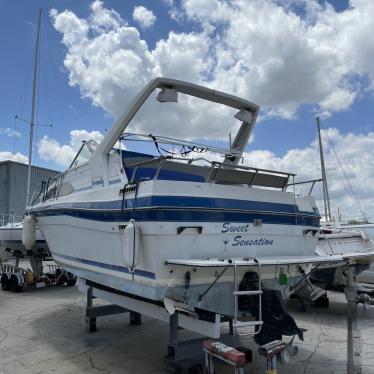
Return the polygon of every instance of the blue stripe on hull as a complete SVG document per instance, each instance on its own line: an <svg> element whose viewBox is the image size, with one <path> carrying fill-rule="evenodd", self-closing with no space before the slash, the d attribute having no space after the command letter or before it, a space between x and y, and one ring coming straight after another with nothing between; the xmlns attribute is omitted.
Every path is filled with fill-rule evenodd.
<svg viewBox="0 0 374 374"><path fill-rule="evenodd" d="M67 260L85 264L102 268L116 271L128 274L132 274L127 267L116 265L104 263L92 260L84 259L67 255L62 254L54 252L53 254ZM134 272L135 275L151 279L155 279L155 273L137 269Z"/></svg>
<svg viewBox="0 0 374 374"><path fill-rule="evenodd" d="M256 219L260 219L265 223L271 224L298 225L319 227L319 215L315 212L300 212L296 205L231 199L196 197L174 196L151 196L134 199L125 199L122 211L122 200L101 202L62 203L31 210L37 216L51 216L66 215L79 218L101 221L122 221L134 218L139 221L196 222L250 222Z"/></svg>
<svg viewBox="0 0 374 374"><path fill-rule="evenodd" d="M319 217L281 214L263 213L235 212L225 211L191 210L187 208L178 210L160 209L127 209L123 211L102 211L75 209L49 209L34 211L33 214L38 217L49 216L62 216L64 215L83 219L106 222L121 222L133 219L140 221L175 222L251 222L255 219L261 219L263 223L269 224L292 225L319 227Z"/></svg>
<svg viewBox="0 0 374 374"><path fill-rule="evenodd" d="M182 196L150 196L146 197L141 197L134 199L124 199L124 208L152 208L150 207L174 208L227 209L235 210L235 209L255 211L263 211L277 213L303 213L311 215L317 215L314 211L303 212L299 211L296 205L292 204L276 203L231 199ZM81 202L54 204L53 207L60 208L75 208L101 210L101 209L110 210L121 209L122 205L122 199L117 200L98 202Z"/></svg>

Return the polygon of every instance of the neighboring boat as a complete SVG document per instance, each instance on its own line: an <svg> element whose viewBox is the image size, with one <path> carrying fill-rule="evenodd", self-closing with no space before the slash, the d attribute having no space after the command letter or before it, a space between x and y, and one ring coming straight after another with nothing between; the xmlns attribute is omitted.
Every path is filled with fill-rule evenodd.
<svg viewBox="0 0 374 374"><path fill-rule="evenodd" d="M352 253L374 253L374 243L366 234L363 230L356 231L344 229L332 228L322 228L320 232L316 253L321 256ZM314 269L311 273L310 278L313 283L325 289L340 287L343 287L347 285L347 281L346 266L334 266L328 269ZM356 275L359 275L369 267L369 264L356 264L355 269Z"/></svg>
<svg viewBox="0 0 374 374"><path fill-rule="evenodd" d="M44 238L38 228L36 228L35 237L35 243L27 249L22 242L22 231L23 227L22 216L17 222L12 214L5 218L9 221L5 223L3 218L0 228L0 249L4 254L8 253L12 255L19 256L34 255L41 258L49 255L49 250ZM35 108L37 89L37 80L39 67L40 45L41 16L42 10L40 9L38 13L37 27L34 60L33 85L32 96L30 125L29 142L29 151L27 177L26 190L26 204L29 202L31 194L31 175L32 163L33 141L33 137L35 121Z"/></svg>
<svg viewBox="0 0 374 374"><path fill-rule="evenodd" d="M372 289L374 288L374 266L372 263L369 268L366 270L362 272L357 276L357 281L363 286Z"/></svg>
<svg viewBox="0 0 374 374"><path fill-rule="evenodd" d="M374 253L374 241L369 238L368 231L370 232L370 224L364 225L339 226L332 220L328 187L324 159L319 117L316 118L317 126L317 131L319 142L320 157L322 174L325 222L321 224L321 229L318 235L318 244L315 253L322 256L331 255L357 253ZM347 279L346 266L335 265L329 268L315 269L310 273L310 280L315 284L324 289L339 287L343 287L347 285ZM370 266L367 264L356 264L355 269L356 275L358 275Z"/></svg>
<svg viewBox="0 0 374 374"><path fill-rule="evenodd" d="M178 306L203 318L209 318L210 313L218 313L236 319L238 307L241 315L251 313L256 319L261 319L261 311L250 301L249 290L261 290L261 283L265 286L262 297L270 305L277 305L277 310L265 307L264 325L257 341L262 343L285 334L302 334L294 322L283 327L285 312L280 305L278 289L285 298L316 262L341 261L343 256L312 256L317 245L320 216L312 196L298 196L285 190L292 181L293 174L238 165L255 123L259 107L249 101L190 83L159 77L150 82L136 97L128 109L108 132L101 143L84 142L69 169L51 182L29 206L25 237L32 236L34 226L39 226L57 263L93 285L165 305L169 311ZM160 102L176 102L178 93L184 94L231 107L238 111L235 116L242 124L230 149L223 149L162 136L126 133L125 129L146 100L156 90L160 90L157 97ZM144 140L152 142L160 152L165 151L167 156L158 156L122 149L121 140L129 142ZM224 157L223 163L185 156L210 151ZM230 302L239 285L239 303ZM179 146L183 157L175 156L175 150ZM269 328L277 332L269 337Z"/></svg>
<svg viewBox="0 0 374 374"><path fill-rule="evenodd" d="M349 224L345 224L339 223L335 225L337 226L335 227L346 230L353 230L355 231L362 230L365 232L369 239L373 240L374 242L374 223L365 223Z"/></svg>
<svg viewBox="0 0 374 374"><path fill-rule="evenodd" d="M0 249L6 253L14 255L17 254L23 255L21 254L27 255L25 247L22 242L22 238L23 222L17 222L13 223L9 223L3 226L0 226ZM49 255L49 252L47 244L39 229L37 229L36 232L35 244L29 250L36 254L45 256Z"/></svg>
<svg viewBox="0 0 374 374"><path fill-rule="evenodd" d="M43 286L47 284L57 284L66 282L70 286L75 283L75 278L63 270L53 266L55 273L45 272L46 264L42 261L50 258L50 254L48 246L43 236L37 226L33 227L32 242L26 240L23 236L24 222L15 222L14 217L11 217L11 221L0 227L0 281L2 290L21 291L24 285L32 285ZM31 174L33 143L33 137L35 121L36 100L40 50L40 36L42 8L38 13L34 63L33 82L29 141L29 150L26 192L26 202L30 202L31 190ZM31 270L19 267L26 262L30 264ZM14 264L7 260L11 257L14 259Z"/></svg>

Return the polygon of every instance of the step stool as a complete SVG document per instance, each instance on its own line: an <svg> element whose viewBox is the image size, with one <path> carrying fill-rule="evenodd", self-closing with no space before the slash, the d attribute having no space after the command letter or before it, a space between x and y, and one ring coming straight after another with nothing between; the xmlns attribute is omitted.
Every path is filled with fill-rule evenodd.
<svg viewBox="0 0 374 374"><path fill-rule="evenodd" d="M235 370L235 374L244 374L244 367L247 362L245 353L239 351L220 342L209 340L205 340L203 343L203 347L205 358L205 370L206 374L214 374L214 358L218 359L224 362L229 365L233 366Z"/></svg>

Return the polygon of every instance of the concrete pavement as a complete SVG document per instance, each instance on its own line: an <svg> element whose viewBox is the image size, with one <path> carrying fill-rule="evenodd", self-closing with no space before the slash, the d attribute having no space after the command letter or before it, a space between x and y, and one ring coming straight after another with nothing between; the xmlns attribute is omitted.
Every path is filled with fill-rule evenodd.
<svg viewBox="0 0 374 374"><path fill-rule="evenodd" d="M123 314L98 318L98 333L87 333L84 322L86 297L74 288L50 288L35 290L28 290L18 294L0 291L0 374L45 374L50 373L67 374L86 373L90 374L103 373L111 374L122 373L164 373L163 360L168 339L168 324L144 317L141 327L128 325L128 315ZM345 298L342 293L330 293L330 309L317 309L311 308L305 313L292 311L300 327L306 328L305 341L301 343L295 338L295 343L299 348L299 352L292 362L280 367L278 373L297 374L319 374L346 373L347 332L346 327L346 307ZM360 307L358 313L358 329L361 339L361 364L362 374L374 374L374 308L366 311ZM247 367L247 373L265 373L265 360L255 353L254 362ZM187 331L181 331L182 338L191 338L197 336ZM242 343L255 349L255 345L247 337ZM218 372L231 372L223 369Z"/></svg>

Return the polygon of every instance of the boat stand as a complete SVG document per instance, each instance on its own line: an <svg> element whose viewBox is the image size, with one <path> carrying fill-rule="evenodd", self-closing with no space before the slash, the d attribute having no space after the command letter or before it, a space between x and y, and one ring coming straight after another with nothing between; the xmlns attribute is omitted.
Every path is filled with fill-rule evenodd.
<svg viewBox="0 0 374 374"><path fill-rule="evenodd" d="M261 346L258 350L260 355L264 356L266 358L267 362L267 367L266 374L277 374L277 359L282 353L285 349L286 347L286 343L282 341L278 340L276 340Z"/></svg>
<svg viewBox="0 0 374 374"><path fill-rule="evenodd" d="M130 313L130 325L141 325L141 314L136 312L131 311L118 305L113 304L111 305L106 305L94 306L93 303L94 298L93 293L93 287L89 286L87 290L87 301L85 323L86 321L86 327L89 332L93 332L97 331L97 317L99 317L117 314L124 313Z"/></svg>
<svg viewBox="0 0 374 374"><path fill-rule="evenodd" d="M204 344L206 337L184 340L180 340L178 332L181 328L177 326L179 324L178 320L181 315L177 312L176 312L170 316L169 323L169 340L167 348L167 354L164 358L164 364L166 371L174 373L202 373L204 364ZM220 341L237 347L240 343L238 336L228 333L230 334L224 334L220 336Z"/></svg>
<svg viewBox="0 0 374 374"><path fill-rule="evenodd" d="M97 330L97 317L114 314L123 313L130 313L130 323L139 325L141 321L140 314L169 323L169 339L164 360L165 369L170 372L175 373L201 373L203 369L204 358L203 345L203 341L208 337L219 340L230 346L238 346L240 342L238 336L232 334L233 328L229 334L221 335L220 329L221 323L221 316L216 314L213 321L207 321L198 319L194 316L190 316L176 312L170 315L163 305L131 297L127 294L94 284L83 279L78 279L78 288L87 295L86 324L89 331L93 332ZM185 329L203 335L204 338L181 340L179 337L179 329ZM110 305L98 306L94 306L93 302L95 298L99 298L110 303Z"/></svg>
<svg viewBox="0 0 374 374"><path fill-rule="evenodd" d="M205 340L203 344L203 348L205 356L205 373L210 374L215 374L214 359L217 359L233 367L235 374L245 374L244 367L247 363L246 354L234 348L228 346L220 342L216 342L209 340Z"/></svg>
<svg viewBox="0 0 374 374"><path fill-rule="evenodd" d="M347 302L347 374L356 374L361 373L361 336L357 320L357 306L360 302L366 308L373 304L373 292L372 290L360 285L356 280L356 273L354 267L347 264L346 274L347 276L347 285L344 289Z"/></svg>

